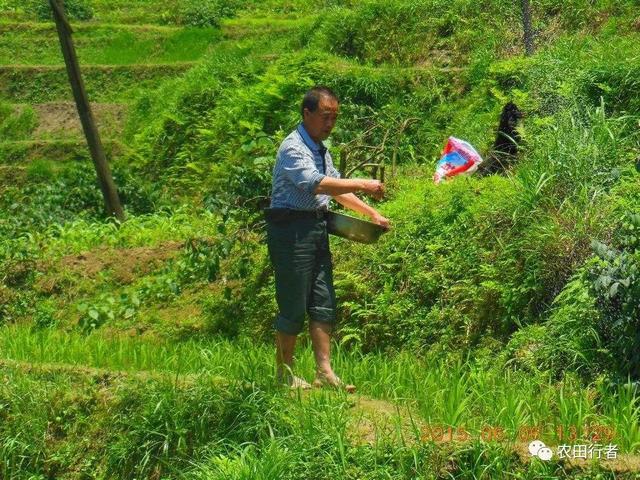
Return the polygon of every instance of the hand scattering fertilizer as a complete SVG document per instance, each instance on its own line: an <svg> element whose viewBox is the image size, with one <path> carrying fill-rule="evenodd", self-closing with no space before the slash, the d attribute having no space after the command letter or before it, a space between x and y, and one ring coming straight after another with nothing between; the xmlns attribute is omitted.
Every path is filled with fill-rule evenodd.
<svg viewBox="0 0 640 480"><path fill-rule="evenodd" d="M483 160L480 155L471 144L463 140L453 137L449 137L441 157L436 166L436 171L433 178L436 185L446 179L462 173L469 174L475 171Z"/></svg>

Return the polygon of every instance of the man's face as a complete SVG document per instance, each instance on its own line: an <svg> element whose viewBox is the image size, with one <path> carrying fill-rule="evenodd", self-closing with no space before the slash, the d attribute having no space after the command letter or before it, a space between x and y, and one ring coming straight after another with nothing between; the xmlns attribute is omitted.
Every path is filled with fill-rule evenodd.
<svg viewBox="0 0 640 480"><path fill-rule="evenodd" d="M318 107L316 111L312 112L305 108L304 113L304 125L311 137L317 140L321 141L328 138L335 125L339 110L339 103L334 99L326 96L322 96L319 101Z"/></svg>

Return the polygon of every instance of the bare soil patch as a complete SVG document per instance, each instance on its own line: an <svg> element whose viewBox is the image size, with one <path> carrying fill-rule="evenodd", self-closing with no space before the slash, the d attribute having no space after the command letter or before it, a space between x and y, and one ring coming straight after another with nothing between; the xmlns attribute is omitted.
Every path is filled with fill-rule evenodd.
<svg viewBox="0 0 640 480"><path fill-rule="evenodd" d="M184 242L170 241L151 247L140 247L117 249L104 247L74 255L63 257L59 263L62 268L71 272L81 274L86 277L94 278L102 271L106 269L111 270L115 279L124 284L128 284L134 281L136 277L150 272L160 267L168 260L176 256L182 247Z"/></svg>
<svg viewBox="0 0 640 480"><path fill-rule="evenodd" d="M74 102L50 102L48 103L36 104L32 106L36 112L38 120L38 125L33 133L35 138L50 137L78 137L83 135L79 115ZM91 107L94 118L103 136L116 137L122 132L126 117L128 106L124 104L112 103L92 103Z"/></svg>

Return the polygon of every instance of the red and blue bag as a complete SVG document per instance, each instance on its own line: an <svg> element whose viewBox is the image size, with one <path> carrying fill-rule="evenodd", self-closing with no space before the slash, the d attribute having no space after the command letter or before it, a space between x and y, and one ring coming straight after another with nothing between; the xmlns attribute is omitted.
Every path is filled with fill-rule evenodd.
<svg viewBox="0 0 640 480"><path fill-rule="evenodd" d="M437 184L448 178L461 174L469 174L475 172L483 160L479 153L475 149L472 145L465 141L454 137L449 137L446 145L436 166L436 171L433 178L435 183Z"/></svg>

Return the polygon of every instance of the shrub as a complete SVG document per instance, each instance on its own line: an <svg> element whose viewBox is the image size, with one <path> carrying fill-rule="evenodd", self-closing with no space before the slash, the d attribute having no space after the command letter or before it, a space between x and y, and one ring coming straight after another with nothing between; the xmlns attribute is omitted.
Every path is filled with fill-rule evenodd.
<svg viewBox="0 0 640 480"><path fill-rule="evenodd" d="M222 19L233 16L238 6L237 1L213 0L187 0L179 7L177 15L174 22L179 24L200 27L219 27Z"/></svg>
<svg viewBox="0 0 640 480"><path fill-rule="evenodd" d="M599 242L592 243L597 257L589 272L592 293L596 299L598 308L602 314L602 320L599 324L599 332L604 342L611 353L615 369L624 376L628 374L637 380L640 376L640 215L633 214L626 217L622 225L622 249L618 250Z"/></svg>
<svg viewBox="0 0 640 480"><path fill-rule="evenodd" d="M578 371L585 377L591 377L602 371L606 370L611 360L600 335L598 326L600 322L600 313L596 306L595 300L589 290L589 283L583 268L566 286L554 303L554 307L545 325L545 335L541 341L539 350L535 351L538 365L544 370L548 369L558 374L565 371Z"/></svg>
<svg viewBox="0 0 640 480"><path fill-rule="evenodd" d="M63 0L64 8L66 14L69 19L76 20L89 20L93 18L94 12L90 2L90 0ZM52 17L51 7L48 0L29 0L25 7L26 10L34 12L39 20L50 20Z"/></svg>
<svg viewBox="0 0 640 480"><path fill-rule="evenodd" d="M480 37L483 43L493 42L495 35L482 35L489 25L495 26L497 19L513 17L514 9L501 8L500 15L492 15L496 10L496 6L485 2L480 10L473 2L463 1L448 2L444 7L440 2L423 0L386 2L377 0L364 2L351 9L333 8L317 20L312 45L328 50L335 54L373 63L446 63L466 54L476 45ZM442 53L436 51L440 48L448 49L442 58L436 58ZM474 22L475 17L482 20Z"/></svg>
<svg viewBox="0 0 640 480"><path fill-rule="evenodd" d="M567 370L579 371L584 377L591 378L600 373L609 372L622 377L640 378L640 327L640 282L638 276L640 269L640 252L637 232L640 227L640 215L629 215L622 227L622 236L623 249L618 250L595 240L592 244L595 255L580 269L555 300L554 307L545 326L546 333L536 352L537 361L540 365L557 373Z"/></svg>

